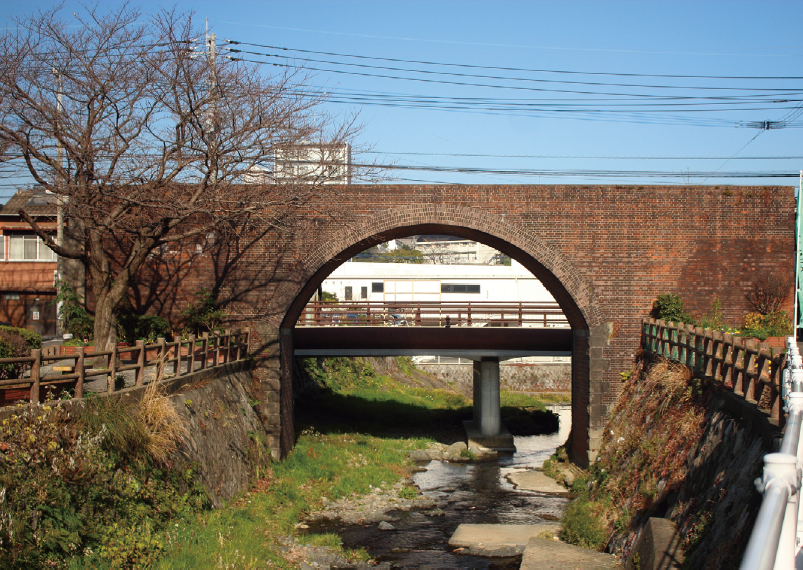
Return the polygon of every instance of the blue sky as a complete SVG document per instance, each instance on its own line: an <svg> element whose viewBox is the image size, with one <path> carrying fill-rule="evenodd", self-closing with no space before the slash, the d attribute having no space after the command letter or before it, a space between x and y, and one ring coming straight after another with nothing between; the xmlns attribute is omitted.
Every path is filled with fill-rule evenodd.
<svg viewBox="0 0 803 570"><path fill-rule="evenodd" d="M296 60L271 57L270 61L293 65L305 58L339 64L305 63L309 68L431 79L434 83L315 71L311 82L340 97L357 94L372 101L393 96L465 98L492 98L484 107L458 111L328 103L327 110L341 115L356 110L365 126L357 141L374 152L357 158L411 167L433 167L441 171L404 170L389 173L401 182L419 181L480 184L531 183L631 184L674 183L796 185L803 158L765 160L746 157L803 157L801 138L803 118L795 117L794 108L803 104L803 38L796 30L803 18L803 2L472 2L468 1L348 2L218 2L177 2L179 10L193 10L200 22L207 18L220 43L226 39L267 46L341 54L337 56L288 51ZM594 96L535 90L529 88L668 96L767 95L772 102L755 111L656 113L576 113L544 111L544 104L583 103L585 111L622 96ZM789 173L787 178L722 178L710 172ZM483 68L389 62L365 57L479 66ZM486 109L512 103L530 106L512 113ZM635 75L535 73L530 69ZM743 126L766 121L783 128L764 130ZM433 71L429 74L382 70L378 66ZM797 77L801 79L717 79L722 76L755 77ZM4 15L18 10L21 3L2 2ZM278 54L268 48L239 45L241 49ZM716 76L704 78L646 77L642 75ZM146 12L158 9L156 1L138 4ZM447 84L443 81L497 85L486 87ZM65 13L80 9L78 2L65 2ZM662 176L637 176L633 172L667 173ZM370 68L343 66L345 62L375 66ZM542 82L568 79L575 84ZM655 157L635 159L591 157ZM477 172L452 172L463 167ZM52 3L36 3L32 6L49 7ZM631 84L660 86L635 88ZM605 101L587 102L587 96Z"/></svg>

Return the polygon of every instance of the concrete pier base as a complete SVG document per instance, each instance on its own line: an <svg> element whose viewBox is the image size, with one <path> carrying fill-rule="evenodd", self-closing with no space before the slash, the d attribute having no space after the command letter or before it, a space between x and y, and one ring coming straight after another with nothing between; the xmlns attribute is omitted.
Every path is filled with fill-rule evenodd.
<svg viewBox="0 0 803 570"><path fill-rule="evenodd" d="M470 449L471 445L485 447L500 452L507 452L514 453L516 449L514 442L514 437L500 423L500 429L496 435L483 435L475 422L470 420L464 420L463 425L467 439L467 445Z"/></svg>

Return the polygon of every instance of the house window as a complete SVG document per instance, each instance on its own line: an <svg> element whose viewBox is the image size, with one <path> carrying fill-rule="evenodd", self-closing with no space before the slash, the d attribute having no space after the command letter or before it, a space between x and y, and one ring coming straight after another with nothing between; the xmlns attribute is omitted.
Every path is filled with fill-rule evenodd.
<svg viewBox="0 0 803 570"><path fill-rule="evenodd" d="M361 299L367 299L368 295L368 290L367 286L363 286L362 288L361 286Z"/></svg>
<svg viewBox="0 0 803 570"><path fill-rule="evenodd" d="M372 293L383 293L384 291L384 283L382 282L373 282L372 285Z"/></svg>
<svg viewBox="0 0 803 570"><path fill-rule="evenodd" d="M9 260L36 261L53 261L57 259L56 254L49 248L44 243L37 235L20 234L16 235L9 235Z"/></svg>
<svg viewBox="0 0 803 570"><path fill-rule="evenodd" d="M441 293L457 293L480 294L480 285L460 284L441 284Z"/></svg>
<svg viewBox="0 0 803 570"><path fill-rule="evenodd" d="M344 294L344 298L347 302L352 300L352 287L350 286L346 286L345 289Z"/></svg>

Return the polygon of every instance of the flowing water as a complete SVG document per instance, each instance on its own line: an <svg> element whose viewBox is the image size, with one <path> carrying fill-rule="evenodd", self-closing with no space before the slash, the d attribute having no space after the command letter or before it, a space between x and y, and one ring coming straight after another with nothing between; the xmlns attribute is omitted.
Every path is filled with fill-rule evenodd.
<svg viewBox="0 0 803 570"><path fill-rule="evenodd" d="M415 474L413 480L423 493L437 502L436 509L391 514L399 518L392 523L396 530L390 531L379 530L376 525L329 525L316 527L316 531L336 532L340 535L345 546L353 548L362 547L375 559L395 567L418 568L518 568L522 557L493 558L465 555L451 550L447 543L459 524L535 524L559 519L567 502L566 498L517 489L506 478L511 472L541 467L544 461L568 438L570 427L570 406L559 406L553 410L560 415L560 429L556 434L515 438L517 453L499 458L497 462L468 464L433 461L421 465L425 470Z"/></svg>

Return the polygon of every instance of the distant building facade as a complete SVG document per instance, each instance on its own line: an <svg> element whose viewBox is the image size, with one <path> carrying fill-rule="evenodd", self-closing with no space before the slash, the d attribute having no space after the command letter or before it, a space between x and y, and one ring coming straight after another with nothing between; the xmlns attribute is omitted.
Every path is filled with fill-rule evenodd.
<svg viewBox="0 0 803 570"><path fill-rule="evenodd" d="M13 326L32 329L44 336L54 336L56 332L55 280L57 269L57 257L33 231L17 212L23 208L46 231L56 233L56 196L39 189L18 191L0 210L0 321L9 323Z"/></svg>
<svg viewBox="0 0 803 570"><path fill-rule="evenodd" d="M401 263L370 263L349 261L336 268L322 284L323 291L335 294L340 301L402 302L427 301L444 302L448 301L461 302L554 302L554 299L541 282L513 259L510 266L413 264Z"/></svg>
<svg viewBox="0 0 803 570"><path fill-rule="evenodd" d="M274 151L274 169L273 176L276 182L287 181L332 184L352 184L352 174L351 147L348 143L326 144L311 144L296 144L277 147Z"/></svg>

